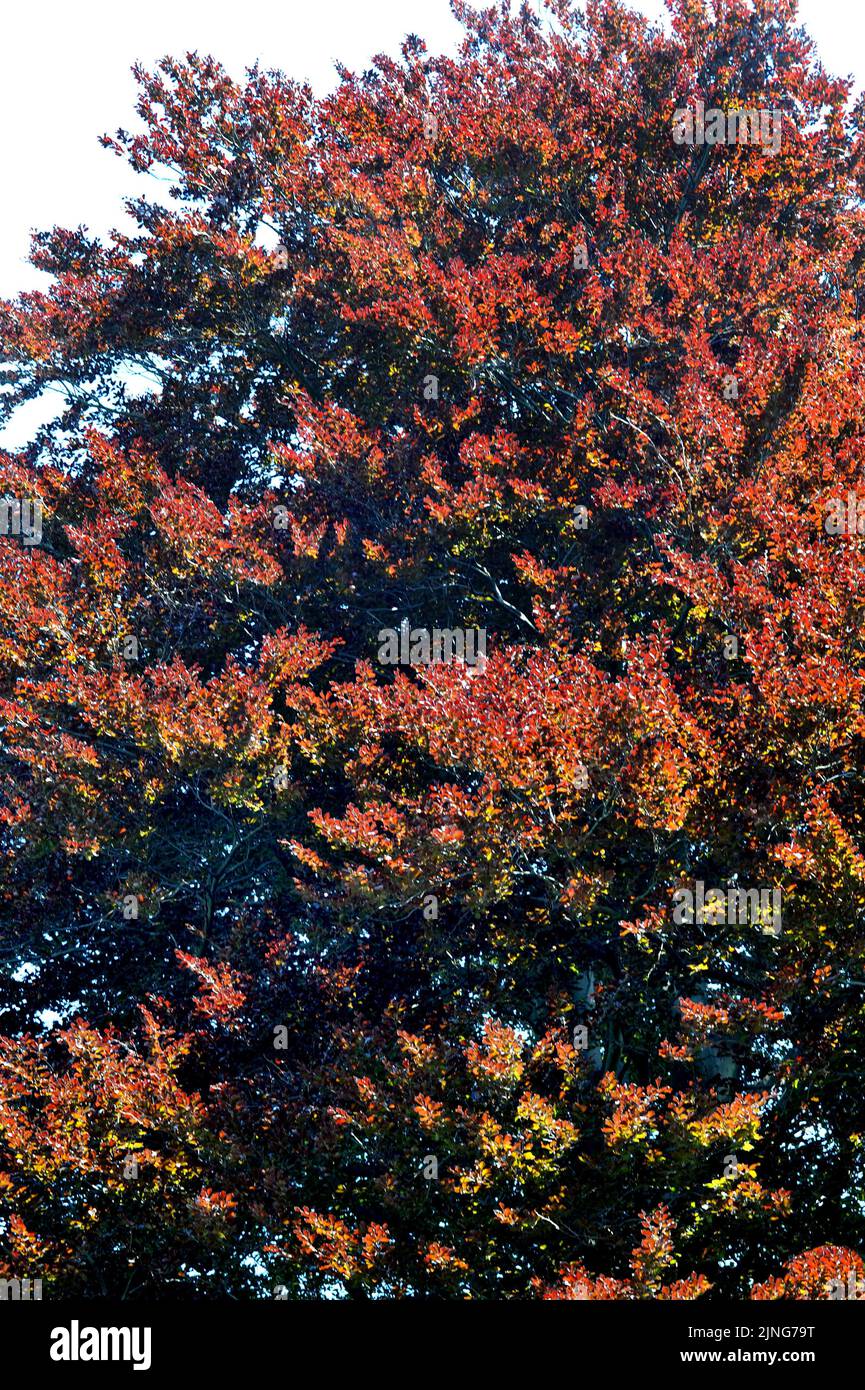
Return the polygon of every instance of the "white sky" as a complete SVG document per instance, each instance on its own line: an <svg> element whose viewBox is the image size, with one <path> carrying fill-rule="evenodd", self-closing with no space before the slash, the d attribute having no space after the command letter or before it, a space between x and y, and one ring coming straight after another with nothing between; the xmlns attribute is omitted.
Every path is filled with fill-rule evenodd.
<svg viewBox="0 0 865 1390"><path fill-rule="evenodd" d="M5 8L0 58L0 150L2 154L3 215L0 219L0 298L45 284L49 278L26 264L31 228L84 225L98 234L125 223L121 198L145 189L151 181L133 175L126 163L97 144L100 133L138 126L134 110L136 87L129 70L136 59L149 66L166 53L179 56L192 49L215 56L236 78L256 59L324 92L334 83L334 60L361 71L378 51L395 54L405 32L419 32L433 52L453 52L460 32L445 0L295 0L238 3L234 0L149 0L133 7L120 0L29 0L16 0ZM800 12L830 70L865 80L865 5L862 0L801 0ZM655 17L666 13L661 0L631 0L635 7Z"/></svg>

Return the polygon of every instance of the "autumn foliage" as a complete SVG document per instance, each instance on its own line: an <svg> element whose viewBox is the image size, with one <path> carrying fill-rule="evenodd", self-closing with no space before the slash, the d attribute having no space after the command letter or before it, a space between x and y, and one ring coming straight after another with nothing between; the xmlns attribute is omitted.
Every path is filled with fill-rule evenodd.
<svg viewBox="0 0 865 1390"><path fill-rule="evenodd" d="M865 556L860 535L828 534L822 521L831 498L864 497L865 107L822 69L787 0L673 0L669 34L612 0L476 13L456 0L466 39L456 59L431 57L417 37L322 98L276 72L252 70L241 86L197 54L140 74L139 127L103 143L160 183L130 206L139 230L99 242L82 229L37 233L31 255L47 286L0 306L1 419L51 388L63 407L24 450L0 456L4 495L42 500L43 543L0 536L0 914L0 1276L40 1275L53 1292L134 1297L384 1297L597 1299L828 1298L831 1281L862 1271L865 1002ZM782 147L676 144L673 112L695 101L783 112ZM485 628L486 666L382 667L377 634L406 620L415 628ZM694 881L782 891L781 935L740 922L676 923L672 895Z"/></svg>

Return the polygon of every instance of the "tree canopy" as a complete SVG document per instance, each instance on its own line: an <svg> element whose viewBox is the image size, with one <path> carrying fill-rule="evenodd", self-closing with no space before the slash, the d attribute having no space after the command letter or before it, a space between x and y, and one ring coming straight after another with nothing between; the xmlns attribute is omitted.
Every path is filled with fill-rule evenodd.
<svg viewBox="0 0 865 1390"><path fill-rule="evenodd" d="M864 104L824 69L787 0L671 0L669 33L614 0L475 10L452 0L466 35L457 57L433 57L417 36L321 98L281 73L255 68L237 83L216 60L193 53L140 72L139 129L103 139L136 170L158 174L154 195L129 202L138 232L94 239L84 228L36 233L31 256L51 285L0 305L1 419L51 389L63 407L24 449L0 456L3 495L41 504L41 542L0 536L0 915L0 1274L38 1273L57 1292L152 1297L607 1298L825 1297L831 1280L862 1272L865 1003L865 716L865 562L855 508L863 507ZM482 630L486 660L384 665L380 633ZM674 139L677 111L773 112L778 145ZM772 928L750 911L678 913L673 902L699 886L741 906L753 891L783 904Z"/></svg>

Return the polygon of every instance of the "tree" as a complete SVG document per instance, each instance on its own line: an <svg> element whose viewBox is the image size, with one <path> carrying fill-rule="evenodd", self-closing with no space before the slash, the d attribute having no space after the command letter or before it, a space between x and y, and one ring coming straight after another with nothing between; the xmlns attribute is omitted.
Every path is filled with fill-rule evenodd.
<svg viewBox="0 0 865 1390"><path fill-rule="evenodd" d="M52 387L65 409L2 467L6 496L41 502L42 543L2 537L2 912L7 967L0 983L0 1272L21 1277L29 1260L62 1292L311 1297L821 1297L861 1270L865 901L861 789L864 568L857 508L862 500L863 106L822 69L787 0L673 0L669 36L614 0L474 12L453 0L467 36L457 59L432 58L416 36L323 100L277 73L252 69L241 86L196 53L139 74L141 132L104 139L137 170L170 173L170 195L131 206L140 232L99 243L82 230L37 234L32 259L54 282L0 309L6 388L0 418ZM433 646L482 634L485 661L381 658Z"/></svg>

